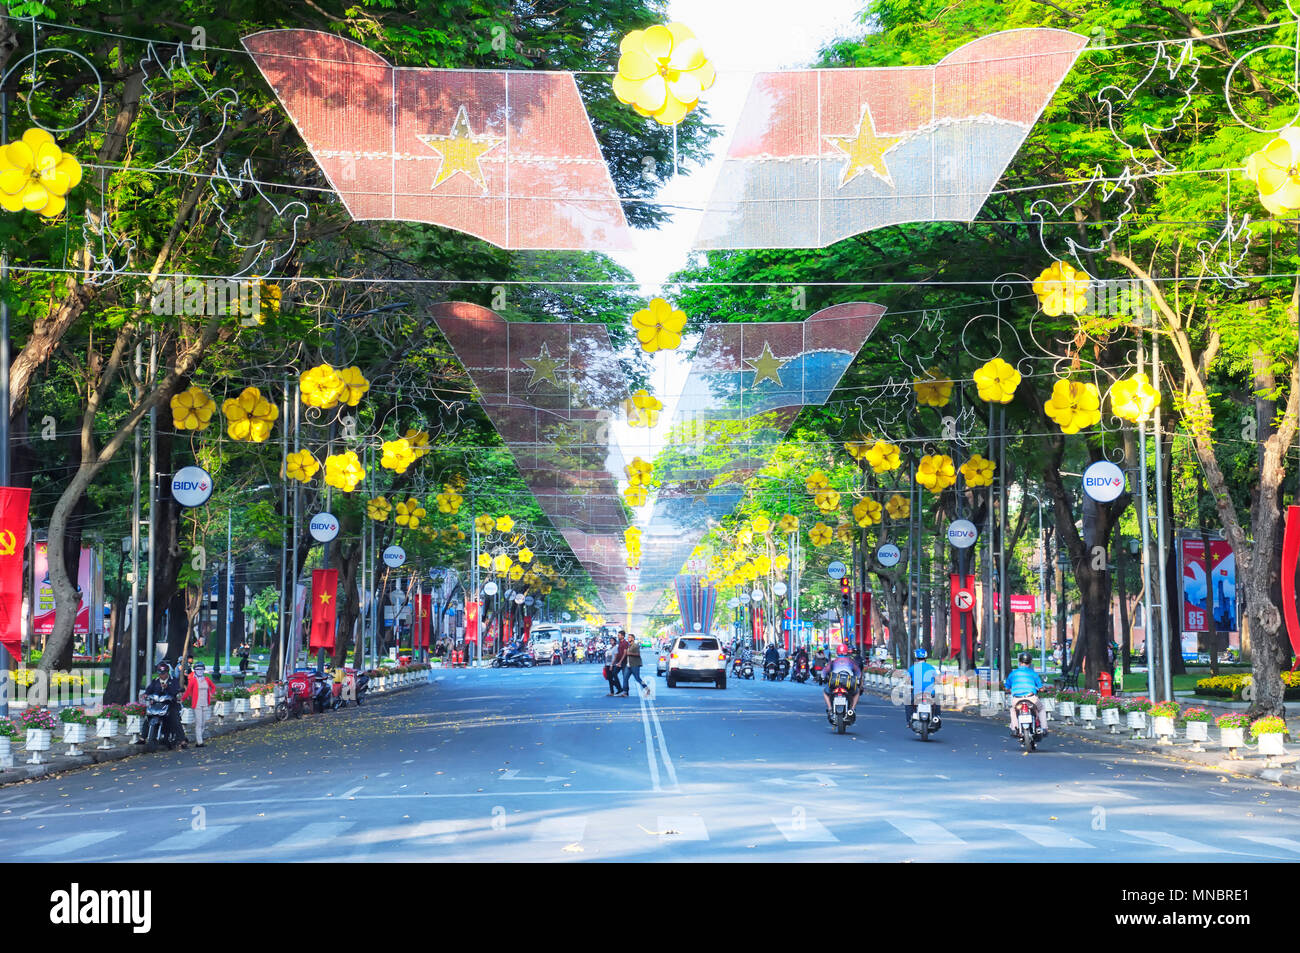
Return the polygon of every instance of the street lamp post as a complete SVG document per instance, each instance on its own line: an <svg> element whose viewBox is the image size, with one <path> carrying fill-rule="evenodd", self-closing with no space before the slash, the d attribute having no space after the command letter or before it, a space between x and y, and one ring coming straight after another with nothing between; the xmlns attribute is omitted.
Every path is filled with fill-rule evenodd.
<svg viewBox="0 0 1300 953"><path fill-rule="evenodd" d="M1047 555L1043 530L1042 513L1043 501L1041 497L1027 490L1025 494L1037 502L1038 508L1039 548L1040 553L1039 566L1039 578L1038 609L1040 636L1040 667L1046 673L1045 650L1046 639L1045 592L1045 567Z"/></svg>

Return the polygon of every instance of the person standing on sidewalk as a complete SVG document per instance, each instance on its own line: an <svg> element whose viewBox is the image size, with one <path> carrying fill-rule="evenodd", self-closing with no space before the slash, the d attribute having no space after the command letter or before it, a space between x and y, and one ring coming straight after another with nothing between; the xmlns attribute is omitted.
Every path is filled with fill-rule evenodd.
<svg viewBox="0 0 1300 953"><path fill-rule="evenodd" d="M627 646L625 653L625 667L622 696L628 697L631 679L635 678L644 693L648 690L639 673L642 663L639 641L634 634L629 634Z"/></svg>
<svg viewBox="0 0 1300 953"><path fill-rule="evenodd" d="M197 748L204 746L203 732L215 691L215 684L205 675L205 664L199 663L195 665L182 698L182 702L189 701L194 712L195 738Z"/></svg>

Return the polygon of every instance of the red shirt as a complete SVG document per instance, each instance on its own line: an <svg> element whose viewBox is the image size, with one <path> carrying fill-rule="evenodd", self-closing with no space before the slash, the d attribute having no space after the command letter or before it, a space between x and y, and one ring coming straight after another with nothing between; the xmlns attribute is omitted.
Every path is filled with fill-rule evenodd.
<svg viewBox="0 0 1300 953"><path fill-rule="evenodd" d="M182 702L189 701L193 707L198 705L198 690L199 684L197 675L191 673L187 686L181 698ZM206 675L202 677L206 687L205 699L203 703L204 707L210 706L215 692L215 685Z"/></svg>

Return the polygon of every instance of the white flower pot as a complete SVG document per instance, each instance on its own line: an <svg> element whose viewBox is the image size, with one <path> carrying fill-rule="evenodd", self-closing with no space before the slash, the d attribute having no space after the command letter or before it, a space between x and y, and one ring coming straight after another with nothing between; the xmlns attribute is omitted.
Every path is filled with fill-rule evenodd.
<svg viewBox="0 0 1300 953"><path fill-rule="evenodd" d="M1279 757L1285 754L1283 739L1283 733L1271 732L1258 735L1258 749L1260 754L1272 757Z"/></svg>
<svg viewBox="0 0 1300 953"><path fill-rule="evenodd" d="M12 768L14 763L12 754L11 739L9 736L0 736L0 768Z"/></svg>
<svg viewBox="0 0 1300 953"><path fill-rule="evenodd" d="M1121 721L1120 717L1121 713L1118 708L1111 707L1100 709L1100 716L1103 725L1108 727L1109 732L1113 734L1117 733Z"/></svg>
<svg viewBox="0 0 1300 953"><path fill-rule="evenodd" d="M1098 717L1098 710L1096 704L1079 704L1079 716L1084 722L1084 727L1091 729L1095 727L1095 723Z"/></svg>
<svg viewBox="0 0 1300 953"><path fill-rule="evenodd" d="M990 693L985 689L981 689L978 694L978 704L982 707L990 707Z"/></svg>
<svg viewBox="0 0 1300 953"><path fill-rule="evenodd" d="M234 711L236 715L236 721L241 722L246 720L245 716L249 710L248 699L239 698L233 701Z"/></svg>
<svg viewBox="0 0 1300 953"><path fill-rule="evenodd" d="M1229 757L1232 758L1238 757L1235 750L1244 746L1244 729L1240 728L1220 728L1220 743L1222 747L1229 749Z"/></svg>
<svg viewBox="0 0 1300 953"><path fill-rule="evenodd" d="M262 707L262 696L259 694L254 694L247 700L249 711L255 715L260 715Z"/></svg>
<svg viewBox="0 0 1300 953"><path fill-rule="evenodd" d="M990 698L990 706L996 710L1002 710L1005 706L1005 693L999 690L995 690L989 692Z"/></svg>
<svg viewBox="0 0 1300 953"><path fill-rule="evenodd" d="M32 757L28 759L27 764L41 764L44 760L40 753L49 750L52 738L52 731L48 729L26 729L25 749L32 753Z"/></svg>
<svg viewBox="0 0 1300 953"><path fill-rule="evenodd" d="M86 725L80 724L63 723L62 728L62 742L68 745L67 755L76 756L83 753L78 747L86 741Z"/></svg>
<svg viewBox="0 0 1300 953"><path fill-rule="evenodd" d="M193 725L195 717L193 709L184 707L181 709L180 721L182 725Z"/></svg>
<svg viewBox="0 0 1300 953"><path fill-rule="evenodd" d="M214 716L220 719L224 719L229 713L230 703L226 701L216 701L213 707L213 712Z"/></svg>
<svg viewBox="0 0 1300 953"><path fill-rule="evenodd" d="M1170 744L1175 733L1174 718L1167 716L1154 716L1152 720L1153 722L1153 731L1158 740L1162 744Z"/></svg>
<svg viewBox="0 0 1300 953"><path fill-rule="evenodd" d="M1127 727L1133 731L1132 738L1136 739L1146 732L1147 722L1146 712L1142 711L1133 711L1127 713L1126 722Z"/></svg>
<svg viewBox="0 0 1300 953"><path fill-rule="evenodd" d="M139 715L128 715L126 719L126 725L125 730L130 736L128 743L133 745L139 743L140 739L140 734L143 729L143 716Z"/></svg>
<svg viewBox="0 0 1300 953"><path fill-rule="evenodd" d="M1075 716L1075 703L1070 701L1062 701L1058 703L1059 713L1062 719L1065 719L1068 724L1073 724L1073 720Z"/></svg>
<svg viewBox="0 0 1300 953"><path fill-rule="evenodd" d="M1040 699L1045 713L1050 715L1056 711L1057 707L1057 702L1055 698L1048 696Z"/></svg>
<svg viewBox="0 0 1300 953"><path fill-rule="evenodd" d="M1200 743L1208 740L1208 723L1203 721L1191 721L1185 723L1185 735L1187 740L1193 742L1192 750L1202 750Z"/></svg>
<svg viewBox="0 0 1300 953"><path fill-rule="evenodd" d="M96 721L96 737L103 739L102 743L96 747L100 750L106 750L113 747L112 740L116 735L118 724L116 718L98 718Z"/></svg>

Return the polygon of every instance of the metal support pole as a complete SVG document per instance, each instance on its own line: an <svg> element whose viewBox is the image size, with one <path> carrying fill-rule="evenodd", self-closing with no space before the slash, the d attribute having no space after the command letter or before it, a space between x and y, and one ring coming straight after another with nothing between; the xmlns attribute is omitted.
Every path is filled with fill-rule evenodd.
<svg viewBox="0 0 1300 953"><path fill-rule="evenodd" d="M1167 603L1167 580L1168 546L1165 505L1163 455L1163 436L1160 407L1157 402L1154 413L1155 447L1155 484L1157 515L1157 543L1159 559L1158 570L1160 590L1160 604L1162 700L1172 700L1170 653L1171 654L1169 607ZM1151 379L1159 386L1160 361L1158 336L1153 334L1151 364L1152 368Z"/></svg>
<svg viewBox="0 0 1300 953"><path fill-rule="evenodd" d="M1139 486L1139 522L1142 550L1141 568L1143 592L1143 618L1145 645L1147 661L1148 691L1153 697L1157 695L1154 662L1156 658L1154 644L1157 640L1153 636L1153 591L1150 568L1151 552L1147 471L1146 461L1148 445L1145 420L1138 422L1140 479ZM1143 337L1139 334L1137 357L1138 372L1142 372L1144 361Z"/></svg>
<svg viewBox="0 0 1300 953"><path fill-rule="evenodd" d="M132 548L131 621L130 648L130 683L129 700L134 701L140 683L139 660L139 600L141 497L140 491L141 475L141 439L138 423L134 430L134 444L132 470L133 482L132 527L131 536ZM141 344L137 342L135 354L136 398L137 404L142 397L142 379L143 365Z"/></svg>
<svg viewBox="0 0 1300 953"><path fill-rule="evenodd" d="M999 582L999 601L998 614L1000 673L1004 679L1011 671L1011 634L1008 630L1009 608L1009 598L1006 559L1007 521L1007 496L1005 446L1006 442L1005 405L1000 405L998 413L997 465L999 530L997 567Z"/></svg>
<svg viewBox="0 0 1300 953"><path fill-rule="evenodd" d="M293 599L289 597L288 582L288 567L289 555L286 543L286 533L282 532L282 541L280 565L280 579L279 634L278 645L280 653L279 678L284 679L283 662L282 663L286 634L288 626L285 619L286 608L292 613ZM282 458L288 459L289 383L286 376L284 383L281 420L282 424ZM287 528L289 513L289 479L286 473L282 480L282 518L286 521L283 525Z"/></svg>
<svg viewBox="0 0 1300 953"><path fill-rule="evenodd" d="M157 536L156 517L157 481L157 407L150 410L149 419L149 495L147 578L146 597L146 673L151 672L154 666L155 625L155 580ZM151 336L151 346L148 375L151 388L156 379L157 369L157 340L156 333Z"/></svg>

